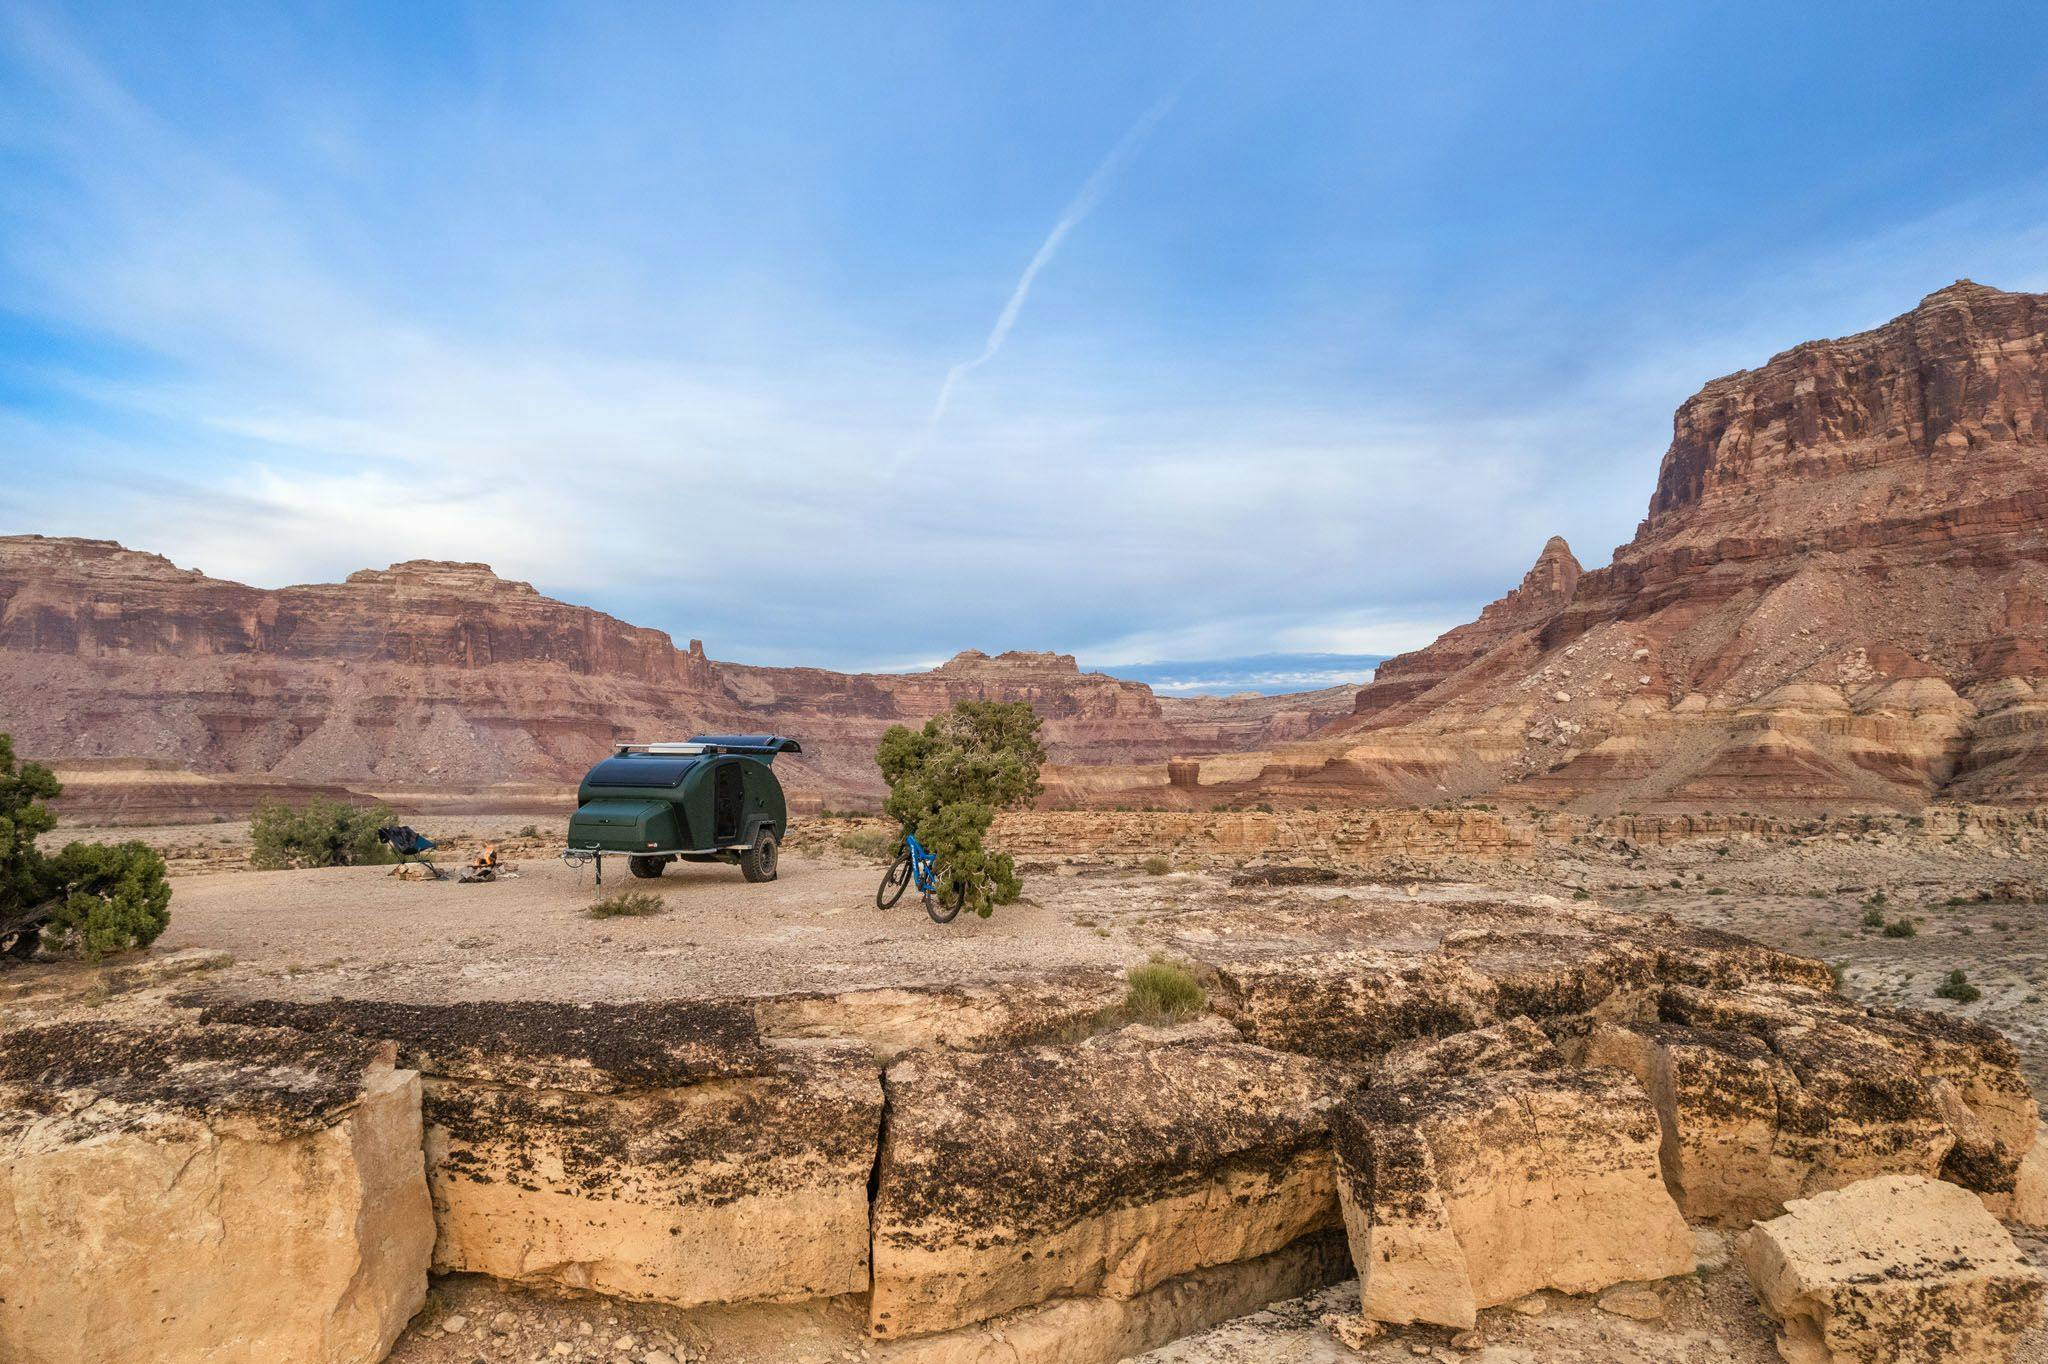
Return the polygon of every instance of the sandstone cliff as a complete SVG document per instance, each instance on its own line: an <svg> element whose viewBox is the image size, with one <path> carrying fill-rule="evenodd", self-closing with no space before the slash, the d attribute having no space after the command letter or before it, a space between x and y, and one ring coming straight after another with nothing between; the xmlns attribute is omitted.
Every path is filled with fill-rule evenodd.
<svg viewBox="0 0 2048 1364"><path fill-rule="evenodd" d="M1577 800L1596 807L1786 803L1912 807L1934 797L2023 802L2048 799L2048 296L2006 292L1964 281L1930 295L1910 312L1868 333L1801 345L1756 368L1713 381L1679 409L1647 518L1609 566L1584 573L1562 540L1551 540L1520 587L1426 648L1387 662L1347 716L1308 744L1277 751L1254 780L1251 764L1204 766L1202 782L1278 796L1424 801L1497 792L1513 800Z"/></svg>
<svg viewBox="0 0 2048 1364"><path fill-rule="evenodd" d="M110 542L23 536L0 538L0 732L12 732L19 752L43 760L142 760L216 773L259 774L303 787L340 784L379 790L412 784L454 787L573 779L613 742L705 730L780 731L800 736L806 751L785 773L793 789L829 803L878 791L873 746L890 723L917 723L963 699L1029 700L1045 719L1048 750L1058 763L1140 762L1299 738L1350 704L1343 688L1287 701L1261 697L1161 703L1145 685L1080 671L1070 654L966 652L930 672L898 675L745 666L710 660L697 640L678 650L666 634L546 597L479 564L415 561L353 574L344 582L265 590L213 578Z"/></svg>

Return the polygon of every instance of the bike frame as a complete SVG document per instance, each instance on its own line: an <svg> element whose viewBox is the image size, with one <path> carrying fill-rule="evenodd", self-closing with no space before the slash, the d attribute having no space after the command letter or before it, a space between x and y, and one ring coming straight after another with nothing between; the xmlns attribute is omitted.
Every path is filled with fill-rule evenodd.
<svg viewBox="0 0 2048 1364"><path fill-rule="evenodd" d="M905 840L911 855L913 883L921 892L936 889L935 857L911 834L906 831Z"/></svg>

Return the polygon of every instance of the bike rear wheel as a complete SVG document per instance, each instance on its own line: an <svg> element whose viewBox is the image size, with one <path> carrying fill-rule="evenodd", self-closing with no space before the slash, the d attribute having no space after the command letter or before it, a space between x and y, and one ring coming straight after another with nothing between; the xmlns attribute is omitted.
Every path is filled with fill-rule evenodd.
<svg viewBox="0 0 2048 1364"><path fill-rule="evenodd" d="M898 855L885 874L876 896L877 907L881 909L891 908L900 901L912 878L912 865L910 852L906 849Z"/></svg>
<svg viewBox="0 0 2048 1364"><path fill-rule="evenodd" d="M960 883L951 897L943 896L940 887L944 879L935 873L933 887L923 890L923 903L928 916L936 923L949 923L956 917L964 906L967 890L965 883Z"/></svg>

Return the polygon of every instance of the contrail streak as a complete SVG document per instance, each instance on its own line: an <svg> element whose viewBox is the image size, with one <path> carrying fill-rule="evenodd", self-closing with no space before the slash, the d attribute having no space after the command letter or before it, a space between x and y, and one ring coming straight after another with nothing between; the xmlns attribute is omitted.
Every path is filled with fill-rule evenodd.
<svg viewBox="0 0 2048 1364"><path fill-rule="evenodd" d="M1065 239L1093 210L1116 175L1137 152L1160 121L1172 110L1186 86L1185 80L1147 110L1105 156L1063 212L1022 273L978 355L950 367L926 423L925 433L928 439L946 413L958 384L965 376L995 358L1015 324L1038 274L1051 260Z"/></svg>

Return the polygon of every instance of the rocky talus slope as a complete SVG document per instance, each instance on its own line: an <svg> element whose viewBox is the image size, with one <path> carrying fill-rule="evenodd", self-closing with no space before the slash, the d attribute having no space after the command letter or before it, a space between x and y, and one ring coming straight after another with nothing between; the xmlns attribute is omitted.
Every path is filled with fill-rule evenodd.
<svg viewBox="0 0 2048 1364"><path fill-rule="evenodd" d="M1824 964L1656 917L1456 899L1303 897L1191 910L1172 923L1174 954L1208 985L1211 1013L1170 1026L1123 1023L1086 982L1025 992L1021 1017L942 1044L944 986L829 996L604 1004L293 1002L260 994L258 976L160 1000L135 1023L11 1029L0 1040L0 1259L33 1289L0 1298L0 1355L75 1364L142 1358L376 1359L424 1295L429 1263L513 1283L670 1305L833 1302L865 1323L868 1356L885 1361L1109 1364L1258 1305L1358 1274L1362 1333L1415 1322L1468 1329L1482 1312L1535 1291L1583 1294L1691 1273L1699 1243L1689 1222L1748 1227L1764 1303L1787 1332L1854 1338L1854 1292L1891 1312L1907 1301L1981 1325L1947 1358L1991 1361L2033 1327L2042 1285L1998 1222L2048 1223L2048 1150L2013 1050L1994 1032L1951 1017L1854 1005L1834 993ZM1918 1231L1957 1250L1901 1287L1829 1284L1828 1259L1870 1230L1844 1217L1874 1178L1931 1187L1945 1211ZM112 1252L163 1292L76 1331ZM1061 1030L1035 1036L1062 990L1071 1002Z"/></svg>
<svg viewBox="0 0 2048 1364"><path fill-rule="evenodd" d="M2048 297L1958 282L1874 331L1804 345L1709 384L1680 408L1645 520L1608 566L1585 572L1562 539L1551 539L1517 589L1422 650L1385 662L1348 716L1316 739L1268 757L1202 763L1197 790L1162 794L1201 804L1227 798L1420 802L1480 794L1599 807L1916 806L1934 797L2014 803L2048 800Z"/></svg>
<svg viewBox="0 0 2048 1364"><path fill-rule="evenodd" d="M666 634L546 597L479 564L420 561L352 574L345 582L265 590L221 580L106 541L0 536L0 725L23 754L45 761L117 760L280 780L301 787L481 787L504 782L573 780L615 740L682 736L695 731L787 732L801 737L806 753L788 764L792 788L830 804L881 789L871 756L881 732L892 723L917 723L963 699L1028 700L1045 720L1048 751L1057 764L1160 763L1170 756L1302 739L1350 705L1349 688L1285 698L1157 699L1146 685L1079 671L1071 655L966 651L928 673L859 675L714 662L698 640L679 650ZM102 800L179 799L174 785L133 780ZM236 800L261 791L217 788L184 796Z"/></svg>

